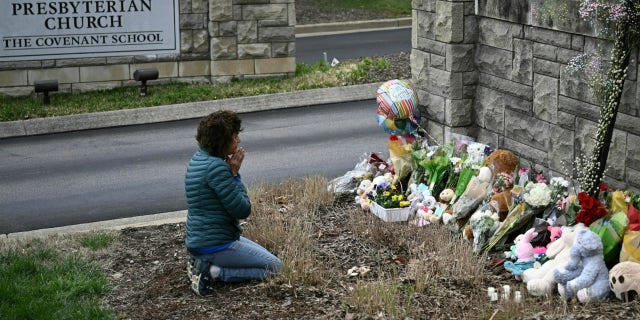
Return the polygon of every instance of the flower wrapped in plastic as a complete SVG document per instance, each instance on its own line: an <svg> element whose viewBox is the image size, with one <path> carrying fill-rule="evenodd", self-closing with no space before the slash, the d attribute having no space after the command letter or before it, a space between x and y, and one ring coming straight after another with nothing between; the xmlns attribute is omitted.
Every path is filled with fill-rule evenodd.
<svg viewBox="0 0 640 320"><path fill-rule="evenodd" d="M450 166L450 157L442 155L437 155L429 159L425 160L422 164L425 169L428 173L428 183L430 190L432 190L433 194L439 194L439 190L434 190L435 185L442 180L447 170Z"/></svg>
<svg viewBox="0 0 640 320"><path fill-rule="evenodd" d="M526 185L524 194L522 196L523 202L517 203L509 212L506 218L500 225L494 234L489 240L484 248L485 253L491 250L499 243L506 240L507 236L518 231L528 224L534 217L540 217L551 202L551 189L544 183L536 183L530 182Z"/></svg>
<svg viewBox="0 0 640 320"><path fill-rule="evenodd" d="M472 246L474 254L480 252L492 235L493 235L500 224L498 214L495 207L493 207L491 203L489 203L479 207L477 211L472 214L469 220L469 224L471 228L473 236L473 244Z"/></svg>

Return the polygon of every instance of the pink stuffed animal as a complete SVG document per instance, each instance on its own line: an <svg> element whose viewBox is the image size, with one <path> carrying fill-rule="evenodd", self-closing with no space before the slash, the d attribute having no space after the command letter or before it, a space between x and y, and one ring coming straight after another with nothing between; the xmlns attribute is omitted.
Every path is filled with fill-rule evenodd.
<svg viewBox="0 0 640 320"><path fill-rule="evenodd" d="M521 240L516 243L516 255L518 259L515 263L510 261L505 262L504 265L505 269L509 271L514 275L517 280L521 280L520 275L526 270L532 268L535 261L534 250L531 241L537 234L534 228L530 228L532 229L527 230L521 239Z"/></svg>

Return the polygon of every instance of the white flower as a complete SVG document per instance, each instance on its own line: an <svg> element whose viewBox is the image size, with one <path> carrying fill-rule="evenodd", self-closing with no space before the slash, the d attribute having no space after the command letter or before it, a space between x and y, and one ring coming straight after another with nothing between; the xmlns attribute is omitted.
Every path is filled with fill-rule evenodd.
<svg viewBox="0 0 640 320"><path fill-rule="evenodd" d="M557 187L561 187L568 188L569 186L569 181L561 177L555 177L551 179L550 184L553 186Z"/></svg>
<svg viewBox="0 0 640 320"><path fill-rule="evenodd" d="M527 188L528 192L524 194L524 199L526 203L533 207L544 207L550 204L552 200L551 197L551 190L547 184L541 183L528 183Z"/></svg>

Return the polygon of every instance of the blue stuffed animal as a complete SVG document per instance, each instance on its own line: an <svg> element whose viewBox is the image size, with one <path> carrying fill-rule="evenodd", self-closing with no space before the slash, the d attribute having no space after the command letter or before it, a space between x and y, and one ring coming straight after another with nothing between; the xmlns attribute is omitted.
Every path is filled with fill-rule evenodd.
<svg viewBox="0 0 640 320"><path fill-rule="evenodd" d="M570 250L570 258L566 265L554 270L554 278L558 285L558 291L565 299L571 300L575 295L581 303L602 300L608 298L611 294L608 277L609 273L604 260L603 251L603 245L599 235L588 229L584 229L579 231L576 239Z"/></svg>

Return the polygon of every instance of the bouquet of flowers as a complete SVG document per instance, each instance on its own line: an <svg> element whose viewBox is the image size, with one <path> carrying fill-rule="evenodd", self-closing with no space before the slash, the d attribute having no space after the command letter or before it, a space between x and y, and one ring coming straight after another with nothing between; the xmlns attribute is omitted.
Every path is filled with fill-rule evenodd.
<svg viewBox="0 0 640 320"><path fill-rule="evenodd" d="M500 172L495 177L492 190L494 194L500 193L507 190L512 189L514 184L514 180L511 174L509 173L504 172Z"/></svg>
<svg viewBox="0 0 640 320"><path fill-rule="evenodd" d="M378 204L384 208L401 208L410 206L410 201L408 201L402 192L395 186L387 183L383 183L376 187L376 192L374 197L374 201Z"/></svg>
<svg viewBox="0 0 640 320"><path fill-rule="evenodd" d="M584 192L580 192L578 195L578 200L580 205L580 209L577 214L575 218L575 223L582 223L588 227L592 223L597 220L603 217L607 214L607 210L601 202L595 197L591 196Z"/></svg>
<svg viewBox="0 0 640 320"><path fill-rule="evenodd" d="M526 192L523 197L525 202L533 209L540 209L544 208L550 204L552 200L551 197L551 190L547 184L539 182L537 183L529 182L525 188Z"/></svg>
<svg viewBox="0 0 640 320"><path fill-rule="evenodd" d="M519 230L529 222L534 217L540 215L548 206L552 202L551 197L551 190L546 183L538 182L528 182L525 188L524 194L522 195L523 201L514 206L509 213L504 221L500 225L493 235L488 241L484 249L487 253L508 235Z"/></svg>

